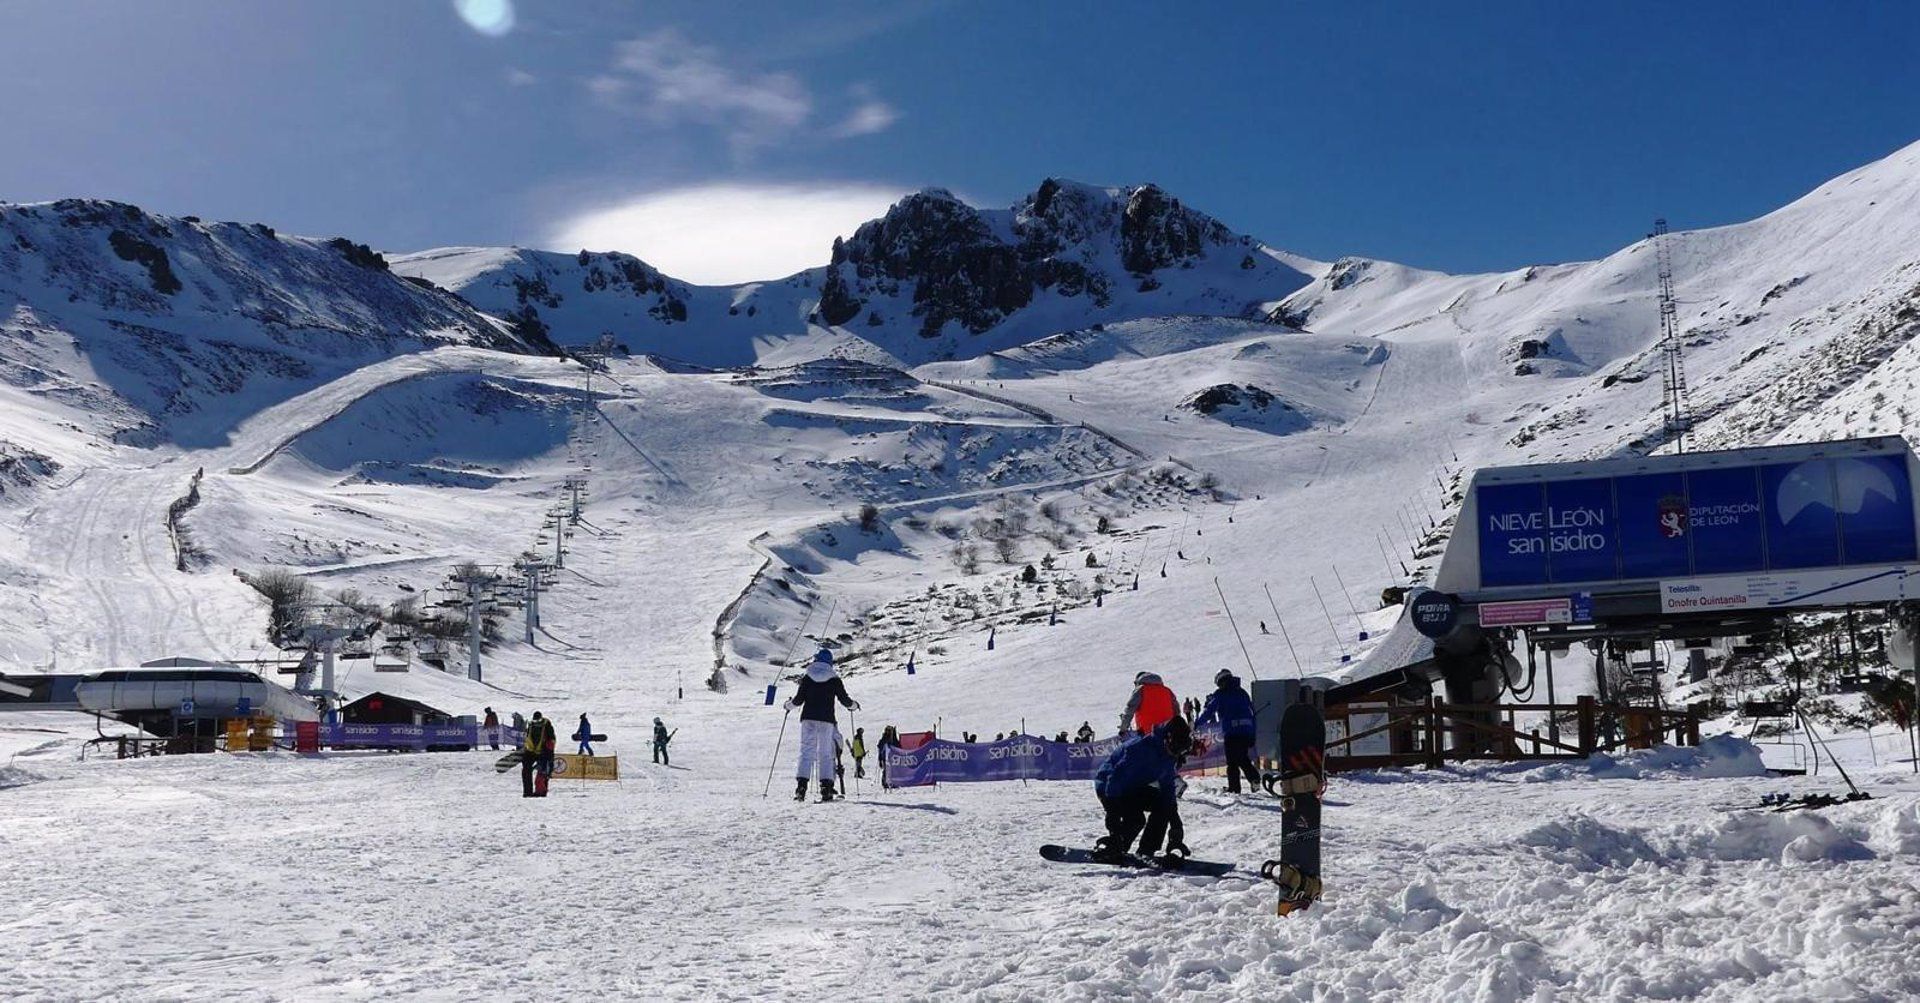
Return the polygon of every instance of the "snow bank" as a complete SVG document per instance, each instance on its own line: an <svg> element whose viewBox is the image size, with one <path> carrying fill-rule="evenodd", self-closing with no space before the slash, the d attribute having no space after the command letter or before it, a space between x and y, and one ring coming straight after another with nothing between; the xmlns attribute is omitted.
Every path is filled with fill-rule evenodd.
<svg viewBox="0 0 1920 1003"><path fill-rule="evenodd" d="M0 766L0 790L23 786L44 779L40 776L27 770L9 766Z"/></svg>
<svg viewBox="0 0 1920 1003"><path fill-rule="evenodd" d="M1870 826L1869 845L1882 855L1920 855L1920 800L1909 800L1883 808Z"/></svg>
<svg viewBox="0 0 1920 1003"><path fill-rule="evenodd" d="M1769 775L1759 750L1751 742L1731 735L1721 735L1706 739L1697 747L1659 746L1618 756L1599 753L1579 763L1559 763L1527 770L1519 778L1526 782L1546 782L1589 777L1593 779L1653 779L1757 777Z"/></svg>
<svg viewBox="0 0 1920 1003"><path fill-rule="evenodd" d="M1521 833L1514 842L1543 858L1583 874L1648 865L1665 868L1687 868L1704 861L1767 862L1794 865L1872 860L1885 857L1920 855L1920 801L1909 799L1880 809L1869 819L1834 817L1814 811L1745 811L1722 814L1708 823L1647 830L1615 825L1584 813L1550 820Z"/></svg>

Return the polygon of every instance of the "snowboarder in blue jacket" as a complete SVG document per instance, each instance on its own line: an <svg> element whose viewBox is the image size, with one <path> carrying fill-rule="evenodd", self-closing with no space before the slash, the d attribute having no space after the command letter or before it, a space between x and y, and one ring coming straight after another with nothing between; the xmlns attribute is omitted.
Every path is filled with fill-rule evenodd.
<svg viewBox="0 0 1920 1003"><path fill-rule="evenodd" d="M1224 732L1227 767L1227 789L1229 793L1241 793L1240 779L1244 775L1255 793L1260 789L1260 775L1252 760L1252 753L1256 732L1255 713L1252 700L1232 671L1222 669L1215 677L1216 690L1207 697L1203 708L1195 722L1195 727L1203 727L1217 721Z"/></svg>
<svg viewBox="0 0 1920 1003"><path fill-rule="evenodd" d="M1187 856L1177 809L1178 765L1191 748L1191 731L1184 718L1174 717L1143 735L1133 737L1115 748L1098 770L1093 783L1105 813L1107 835L1096 842L1096 855L1110 860L1126 857L1137 835L1140 839L1139 854L1150 858L1159 851L1162 839L1170 835L1168 853Z"/></svg>
<svg viewBox="0 0 1920 1003"><path fill-rule="evenodd" d="M578 753L591 757L595 755L591 744L593 735L587 715L583 713L580 716L577 730L573 737L579 744Z"/></svg>

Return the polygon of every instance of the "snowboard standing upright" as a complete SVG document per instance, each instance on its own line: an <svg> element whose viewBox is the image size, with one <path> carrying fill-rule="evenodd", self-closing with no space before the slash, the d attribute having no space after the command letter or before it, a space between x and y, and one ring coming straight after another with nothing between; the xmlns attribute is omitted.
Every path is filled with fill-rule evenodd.
<svg viewBox="0 0 1920 1003"><path fill-rule="evenodd" d="M1308 907L1321 896L1321 855L1320 851L1321 793L1324 788L1325 723L1320 711L1303 701L1287 708L1280 723L1280 778L1274 790L1283 800L1281 858L1264 862L1260 873L1281 888L1277 911L1282 916Z"/></svg>

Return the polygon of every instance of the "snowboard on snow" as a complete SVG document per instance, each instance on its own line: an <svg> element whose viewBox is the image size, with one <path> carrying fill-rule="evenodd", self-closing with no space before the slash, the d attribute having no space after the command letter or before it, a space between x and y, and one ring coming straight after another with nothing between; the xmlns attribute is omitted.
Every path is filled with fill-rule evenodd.
<svg viewBox="0 0 1920 1003"><path fill-rule="evenodd" d="M1040 855L1049 861L1077 864L1096 864L1162 872L1166 873L1216 877L1233 873L1236 869L1234 864L1187 858L1183 859L1164 857L1153 859L1127 854L1117 859L1100 857L1091 849L1052 844L1040 846Z"/></svg>
<svg viewBox="0 0 1920 1003"><path fill-rule="evenodd" d="M524 759L524 751L517 750L505 754L495 761L494 768L497 773L505 773L517 766Z"/></svg>
<svg viewBox="0 0 1920 1003"><path fill-rule="evenodd" d="M607 741L607 736L604 734L590 734L583 738L577 731L574 735L570 736L571 740L575 742L586 741L590 743L603 743Z"/></svg>
<svg viewBox="0 0 1920 1003"><path fill-rule="evenodd" d="M1280 727L1280 775L1273 791L1282 798L1282 845L1279 859L1264 862L1260 874L1280 887L1277 913L1282 916L1307 908L1321 896L1321 795L1325 786L1324 758L1325 726L1321 713L1309 703L1295 703L1284 712Z"/></svg>

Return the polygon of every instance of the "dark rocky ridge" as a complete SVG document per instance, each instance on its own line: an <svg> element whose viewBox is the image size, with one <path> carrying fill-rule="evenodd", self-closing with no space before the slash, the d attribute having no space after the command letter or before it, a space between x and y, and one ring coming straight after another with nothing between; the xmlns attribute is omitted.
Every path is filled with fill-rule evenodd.
<svg viewBox="0 0 1920 1003"><path fill-rule="evenodd" d="M1157 287L1156 272L1190 264L1213 253L1228 253L1246 269L1253 242L1151 185L1111 191L1049 178L1009 213L990 214L966 205L942 189L927 189L900 200L882 218L863 224L848 241L836 240L822 289L820 319L833 326L853 320L873 297L899 297L911 287L912 311L923 337L935 337L951 321L978 335L1027 306L1042 289L1070 298L1085 297L1096 309L1110 305L1115 282L1130 279L1144 292Z"/></svg>

